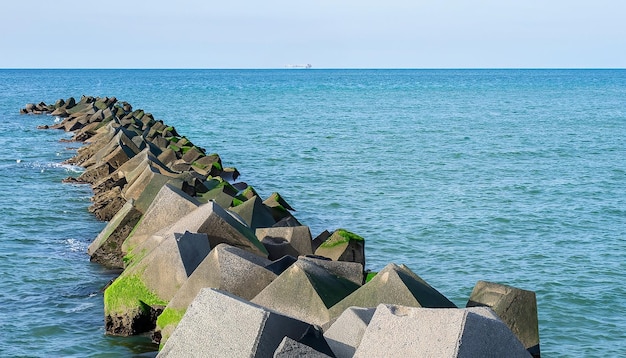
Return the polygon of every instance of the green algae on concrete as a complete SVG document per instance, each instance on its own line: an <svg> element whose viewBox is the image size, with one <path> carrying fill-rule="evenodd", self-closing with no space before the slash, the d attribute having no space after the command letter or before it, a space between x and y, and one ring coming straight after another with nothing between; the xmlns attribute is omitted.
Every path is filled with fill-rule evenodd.
<svg viewBox="0 0 626 358"><path fill-rule="evenodd" d="M337 229L330 238L320 245L320 247L329 248L348 243L351 240L360 241L364 241L364 238L358 235L348 231L344 229Z"/></svg>
<svg viewBox="0 0 626 358"><path fill-rule="evenodd" d="M157 306L165 306L168 302L160 298L153 292L148 289L139 275L135 275L121 276L112 283L104 292L104 305L105 315L119 313L138 306L145 310L145 305L152 307Z"/></svg>

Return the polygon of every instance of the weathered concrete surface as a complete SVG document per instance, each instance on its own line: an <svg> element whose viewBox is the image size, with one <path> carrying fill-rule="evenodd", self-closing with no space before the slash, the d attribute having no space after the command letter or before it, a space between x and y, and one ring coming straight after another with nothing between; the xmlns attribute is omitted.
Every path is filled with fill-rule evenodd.
<svg viewBox="0 0 626 358"><path fill-rule="evenodd" d="M324 353L318 351L306 345L288 337L284 337L283 339L274 353L273 358L290 358L299 357L322 358L330 358L332 357Z"/></svg>
<svg viewBox="0 0 626 358"><path fill-rule="evenodd" d="M535 357L540 357L540 347L537 308L536 297L534 292L496 283L482 281L478 281L473 290L466 307L472 307L483 306L490 307L498 316L513 332L524 345L527 350Z"/></svg>
<svg viewBox="0 0 626 358"><path fill-rule="evenodd" d="M139 333L139 328L132 324L147 312L162 310L185 282L188 277L209 253L210 249L207 235L186 232L168 234L158 246L151 251L135 258L134 262L105 290L104 296L105 322L107 333L118 335L127 335ZM150 323L149 331L155 327L156 315Z"/></svg>
<svg viewBox="0 0 626 358"><path fill-rule="evenodd" d="M376 307L380 304L393 304L416 307L445 308L457 308L454 304L443 295L414 273L404 266L399 266L392 263L388 265L382 270L370 281L338 303L330 309L331 318L336 318L346 309L351 306L364 307Z"/></svg>
<svg viewBox="0 0 626 358"><path fill-rule="evenodd" d="M167 340L178 323L177 317L182 318L182 314L197 295L204 288L213 288L228 292L244 299L249 300L253 298L275 279L277 275L263 267L271 262L262 257L232 246L224 244L220 244L212 250L189 277L169 303L163 312L164 318L158 317L156 330L161 332L161 345Z"/></svg>
<svg viewBox="0 0 626 358"><path fill-rule="evenodd" d="M229 293L208 288L201 290L190 306L176 329L157 357L272 357L284 337L298 339L311 325L251 303Z"/></svg>
<svg viewBox="0 0 626 358"><path fill-rule="evenodd" d="M297 254L293 256L308 255L312 254L312 249L311 245L312 239L309 227L307 226L297 226L293 227L269 227L256 229L256 237L263 242L266 238L269 241L283 241L289 244L297 252Z"/></svg>
<svg viewBox="0 0 626 358"><path fill-rule="evenodd" d="M336 261L358 262L365 267L365 242L363 238L344 229L338 229L325 241L315 250L315 255L324 256Z"/></svg>
<svg viewBox="0 0 626 358"><path fill-rule="evenodd" d="M324 336L328 344L337 358L352 358L359 344L376 309L372 308L348 307L324 333Z"/></svg>
<svg viewBox="0 0 626 358"><path fill-rule="evenodd" d="M303 260L298 260L255 297L252 302L269 308L312 324L322 326L330 321L329 308L357 289L358 285L346 279L331 274L321 267L309 261Z"/></svg>
<svg viewBox="0 0 626 358"><path fill-rule="evenodd" d="M149 237L163 229L173 224L186 215L197 208L200 204L195 198L191 197L178 188L170 184L165 184L154 198L152 202L134 228L132 235L128 235L123 243L122 248L123 253L127 254L132 252L134 248L138 246Z"/></svg>
<svg viewBox="0 0 626 358"><path fill-rule="evenodd" d="M255 230L259 228L264 228L273 226L276 223L270 211L262 202L258 196L253 196L239 205L229 208L230 211L237 213L252 230Z"/></svg>
<svg viewBox="0 0 626 358"><path fill-rule="evenodd" d="M501 320L488 308L452 309L440 309L420 308L390 305L379 305L368 326L353 357L381 357L391 355L401 357L531 357L522 344Z"/></svg>
<svg viewBox="0 0 626 358"><path fill-rule="evenodd" d="M301 256L299 259L311 261L317 265L322 267L330 273L347 279L355 283L360 286L364 284L364 270L362 265L356 262L338 261L327 260L322 257L317 257L310 255L312 256Z"/></svg>
<svg viewBox="0 0 626 358"><path fill-rule="evenodd" d="M90 260L113 268L124 268L122 245L141 217L141 213L134 206L134 201L129 201L123 206L107 224L106 226L89 246L87 252L90 256Z"/></svg>

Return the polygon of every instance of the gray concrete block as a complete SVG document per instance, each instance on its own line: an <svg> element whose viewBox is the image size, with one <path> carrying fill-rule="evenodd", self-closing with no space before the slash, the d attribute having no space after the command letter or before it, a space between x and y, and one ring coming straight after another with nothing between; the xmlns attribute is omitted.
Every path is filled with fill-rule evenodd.
<svg viewBox="0 0 626 358"><path fill-rule="evenodd" d="M536 296L534 292L496 283L482 281L478 281L473 290L466 307L486 306L491 308L498 316L513 332L524 345L529 352L535 357L540 357L540 346L538 320Z"/></svg>
<svg viewBox="0 0 626 358"><path fill-rule="evenodd" d="M331 318L328 309L334 305L359 287L358 285L346 279L331 274L321 267L309 261L298 260L255 297L252 301L253 302L312 324L323 326L329 322Z"/></svg>
<svg viewBox="0 0 626 358"><path fill-rule="evenodd" d="M325 260L320 257L308 256L302 256L298 259L308 260L324 268L332 274L343 277L361 286L364 282L364 273L363 266L359 263L355 262L341 261Z"/></svg>
<svg viewBox="0 0 626 358"><path fill-rule="evenodd" d="M353 357L380 357L384 356L407 357L531 357L522 344L501 320L488 308L454 309L441 309L421 308L391 305L379 305L369 324Z"/></svg>
<svg viewBox="0 0 626 358"><path fill-rule="evenodd" d="M177 317L181 317L193 300L203 288L213 288L228 292L244 299L250 300L274 280L278 276L263 267L271 262L264 258L241 249L225 244L220 244L212 250L209 254L197 267L171 300L163 312L164 316L171 318L157 320L157 329L161 335L161 344L165 343L178 323Z"/></svg>
<svg viewBox="0 0 626 358"><path fill-rule="evenodd" d="M125 240L122 246L123 253L129 253L136 247L149 237L156 233L160 230L173 224L180 219L199 206L199 202L171 184L165 184L160 190L146 210L141 219L137 224L132 233Z"/></svg>
<svg viewBox="0 0 626 358"><path fill-rule="evenodd" d="M324 256L336 261L358 262L365 267L365 242L363 238L355 234L343 229L338 229L325 241L315 250L315 255Z"/></svg>
<svg viewBox="0 0 626 358"><path fill-rule="evenodd" d="M324 336L328 344L337 358L351 358L360 344L361 340L376 309L372 308L348 307L324 333Z"/></svg>
<svg viewBox="0 0 626 358"><path fill-rule="evenodd" d="M389 304L394 304L415 307L446 308L457 308L452 302L405 266L400 266L390 263L371 280L360 288L330 309L331 318L336 318L346 309L351 306L364 307L377 307L380 303Z"/></svg>
<svg viewBox="0 0 626 358"><path fill-rule="evenodd" d="M309 227L307 226L297 226L293 227L269 227L256 229L256 237L263 242L264 238L270 241L283 241L288 243L292 248L296 250L297 254L292 256L307 255L312 254L312 239ZM283 254L279 257L285 256Z"/></svg>
<svg viewBox="0 0 626 358"><path fill-rule="evenodd" d="M239 205L228 209L231 211L237 213L252 230L265 227L270 227L275 224L275 222L269 210L262 202L258 196L253 196Z"/></svg>
<svg viewBox="0 0 626 358"><path fill-rule="evenodd" d="M285 336L297 340L311 325L251 303L229 293L209 288L201 290L188 309L175 331L159 353L157 357L272 357Z"/></svg>
<svg viewBox="0 0 626 358"><path fill-rule="evenodd" d="M284 337L280 344L274 353L273 358L292 358L296 357L319 358L330 358L331 356L317 351L314 349L306 345L288 337Z"/></svg>

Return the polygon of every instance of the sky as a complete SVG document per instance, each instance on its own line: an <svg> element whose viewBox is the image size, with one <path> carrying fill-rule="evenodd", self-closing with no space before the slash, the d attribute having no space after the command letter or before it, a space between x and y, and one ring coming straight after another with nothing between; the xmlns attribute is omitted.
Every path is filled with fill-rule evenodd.
<svg viewBox="0 0 626 358"><path fill-rule="evenodd" d="M437 0L343 0L292 1L276 0L255 1L165 0L140 1L136 0L79 1L71 0L5 0L0 7L0 68L280 68L290 64L310 64L315 68L626 68L626 1L620 0Z"/></svg>

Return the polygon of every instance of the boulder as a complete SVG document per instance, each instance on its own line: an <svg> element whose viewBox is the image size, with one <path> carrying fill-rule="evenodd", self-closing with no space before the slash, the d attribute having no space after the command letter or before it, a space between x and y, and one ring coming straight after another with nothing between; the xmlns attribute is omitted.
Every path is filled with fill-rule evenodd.
<svg viewBox="0 0 626 358"><path fill-rule="evenodd" d="M336 304L360 286L346 279L331 274L318 265L306 260L299 260L286 270L254 298L251 302L261 305L312 324L323 326L330 320L329 308Z"/></svg>
<svg viewBox="0 0 626 358"><path fill-rule="evenodd" d="M531 355L538 358L540 355L540 346L536 297L534 292L521 289L501 284L483 281L478 281L473 290L467 303L467 307L485 306L491 308L496 314L512 331L522 343Z"/></svg>
<svg viewBox="0 0 626 358"><path fill-rule="evenodd" d="M488 308L443 309L418 308L393 305L379 305L376 310L353 357L380 357L384 356L415 357L531 357L521 343L502 321Z"/></svg>
<svg viewBox="0 0 626 358"><path fill-rule="evenodd" d="M170 338L157 357L271 357L277 349L284 337L298 339L311 325L251 303L229 293L209 288L201 290L190 306Z"/></svg>
<svg viewBox="0 0 626 358"><path fill-rule="evenodd" d="M405 266L399 266L392 263L389 264L367 283L335 305L330 310L330 314L333 319L339 316L347 308L353 306L370 308L376 307L380 304L392 304L416 307L445 308L457 308L454 304Z"/></svg>

